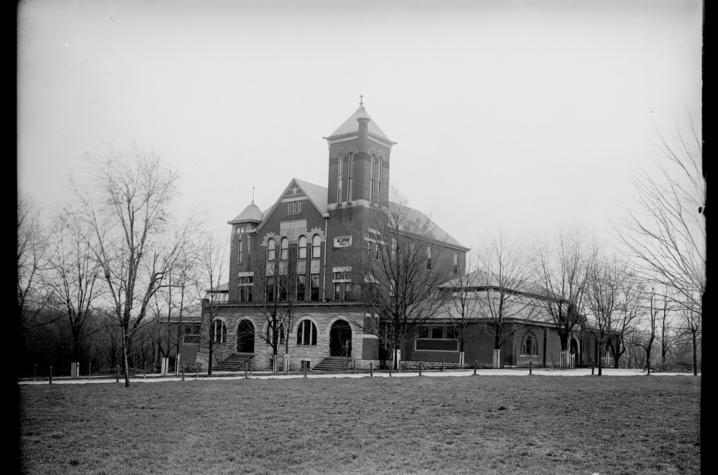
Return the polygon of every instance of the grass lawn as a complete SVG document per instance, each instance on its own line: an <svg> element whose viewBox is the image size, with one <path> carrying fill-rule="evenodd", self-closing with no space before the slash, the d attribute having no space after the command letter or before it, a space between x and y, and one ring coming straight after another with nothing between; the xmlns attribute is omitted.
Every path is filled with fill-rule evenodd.
<svg viewBox="0 0 718 475"><path fill-rule="evenodd" d="M658 472L699 473L699 411L700 377L613 377L477 376L459 377L197 381L134 384L131 388L110 384L21 386L21 445L24 470L29 473L148 473L353 472L653 473Z"/></svg>

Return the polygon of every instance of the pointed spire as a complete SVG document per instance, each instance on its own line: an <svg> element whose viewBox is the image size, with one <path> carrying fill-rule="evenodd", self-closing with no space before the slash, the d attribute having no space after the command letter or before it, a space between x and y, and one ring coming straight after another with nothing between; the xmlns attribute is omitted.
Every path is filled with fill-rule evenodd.
<svg viewBox="0 0 718 475"><path fill-rule="evenodd" d="M251 202L254 203L254 194L255 188L256 187L252 186L252 197Z"/></svg>
<svg viewBox="0 0 718 475"><path fill-rule="evenodd" d="M363 107L363 95L360 94L360 101L359 103L360 107Z"/></svg>

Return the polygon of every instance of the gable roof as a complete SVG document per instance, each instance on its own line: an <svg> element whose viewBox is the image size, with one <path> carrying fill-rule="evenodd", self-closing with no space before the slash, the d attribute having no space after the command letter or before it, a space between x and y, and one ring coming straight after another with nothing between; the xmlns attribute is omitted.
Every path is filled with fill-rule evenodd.
<svg viewBox="0 0 718 475"><path fill-rule="evenodd" d="M375 121L371 119L363 105L362 105L328 137L325 137L328 139L343 135L354 134L358 132L359 126L357 119L361 118L365 118L369 119L367 130L369 134L381 139L391 144L393 143L381 129Z"/></svg>
<svg viewBox="0 0 718 475"><path fill-rule="evenodd" d="M274 204L263 213L264 218L269 217L281 202L283 198L293 185L297 186L307 197L320 214L324 214L327 213L327 188L318 185L294 178L292 179L282 192ZM258 229L261 229L265 221L264 221L259 225Z"/></svg>
<svg viewBox="0 0 718 475"><path fill-rule="evenodd" d="M299 188L301 188L318 211L323 214L327 212L327 199L328 189L325 187L294 178L293 180Z"/></svg>
<svg viewBox="0 0 718 475"><path fill-rule="evenodd" d="M460 243L430 219L430 218L420 211L402 204L390 202L389 206L392 212L396 212L406 217L406 221L418 224L422 231L423 236L433 240L449 244L450 245L465 250L469 250ZM408 231L402 228L400 223L399 228L400 231Z"/></svg>

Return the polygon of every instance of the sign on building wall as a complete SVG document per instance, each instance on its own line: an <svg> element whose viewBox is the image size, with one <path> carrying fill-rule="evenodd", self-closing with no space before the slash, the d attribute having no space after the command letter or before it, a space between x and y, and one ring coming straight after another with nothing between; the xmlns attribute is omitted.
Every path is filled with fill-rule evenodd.
<svg viewBox="0 0 718 475"><path fill-rule="evenodd" d="M297 274L302 275L306 274L306 260L304 259L299 259L297 262Z"/></svg>
<svg viewBox="0 0 718 475"><path fill-rule="evenodd" d="M334 237L334 242L333 246L335 249L338 248L342 248L351 247L352 243L352 237L353 236L350 235L346 236L338 236Z"/></svg>
<svg viewBox="0 0 718 475"><path fill-rule="evenodd" d="M311 263L310 274L319 274L320 272L320 260L318 259L312 259Z"/></svg>

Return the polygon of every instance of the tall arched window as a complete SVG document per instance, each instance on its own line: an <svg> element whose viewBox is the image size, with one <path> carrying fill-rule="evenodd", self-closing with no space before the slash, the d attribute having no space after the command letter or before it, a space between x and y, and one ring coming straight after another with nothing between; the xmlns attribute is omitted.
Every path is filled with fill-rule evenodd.
<svg viewBox="0 0 718 475"><path fill-rule="evenodd" d="M319 258L321 255L321 240L320 235L316 234L313 236L312 243L312 257L315 258Z"/></svg>
<svg viewBox="0 0 718 475"><path fill-rule="evenodd" d="M537 355L538 351L537 342L535 337L532 333L528 333L524 338L524 341L521 347L521 355Z"/></svg>
<svg viewBox="0 0 718 475"><path fill-rule="evenodd" d="M225 323L221 320L215 320L213 324L212 338L214 343L226 343L227 331Z"/></svg>
<svg viewBox="0 0 718 475"><path fill-rule="evenodd" d="M308 320L304 320L299 323L297 334L297 345L317 345L317 331L316 327L312 321Z"/></svg>
<svg viewBox="0 0 718 475"><path fill-rule="evenodd" d="M267 242L267 260L271 261L275 259L275 241L272 237Z"/></svg>
<svg viewBox="0 0 718 475"><path fill-rule="evenodd" d="M302 235L302 236L299 237L298 242L298 257L301 259L305 259L307 256L307 241L306 237Z"/></svg>
<svg viewBox="0 0 718 475"><path fill-rule="evenodd" d="M288 238L286 237L282 237L280 243L280 259L285 260L289 259L288 258Z"/></svg>

